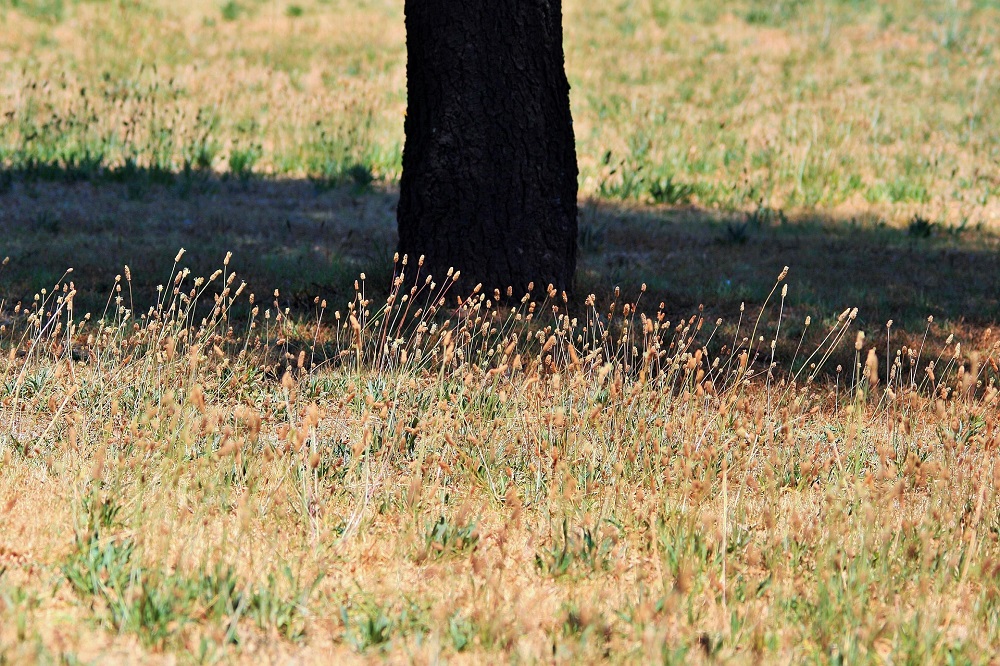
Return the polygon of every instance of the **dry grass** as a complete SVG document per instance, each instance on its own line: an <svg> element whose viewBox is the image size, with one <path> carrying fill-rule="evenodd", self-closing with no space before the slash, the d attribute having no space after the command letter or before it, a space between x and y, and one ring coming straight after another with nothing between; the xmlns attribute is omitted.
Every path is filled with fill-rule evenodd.
<svg viewBox="0 0 1000 666"><path fill-rule="evenodd" d="M871 212L897 224L917 214L944 224L988 227L997 219L999 98L994 81L1000 62L994 30L1000 11L993 0L851 1L822 2L627 0L613 5L569 0L565 6L567 64L571 80L584 194L634 202L693 203L730 210L821 208L843 218ZM396 0L231 1L223 5L196 0L113 4L56 0L6 0L0 4L0 23L7 38L0 47L1 110L9 120L0 130L0 162L43 175L51 166L84 177L133 165L173 174L185 168L312 178L327 182L394 182L398 177L405 94L405 58L402 3Z"/></svg>
<svg viewBox="0 0 1000 666"><path fill-rule="evenodd" d="M1000 650L1000 541L998 384L997 159L996 2L735 2L566 2L567 54L583 176L579 296L537 293L512 309L448 281L405 296L392 287L393 208L404 102L401 2L103 2L0 0L0 258L0 364L0 663L105 662L557 661L983 663ZM199 282L231 248L235 254L213 279ZM192 251L170 263L178 245Z"/></svg>
<svg viewBox="0 0 1000 666"><path fill-rule="evenodd" d="M352 303L333 315L322 302L311 325L288 320L279 304L252 304L228 265L207 281L193 279L180 261L157 306L140 315L128 310L128 273L104 323L74 314L72 286L65 283L5 324L0 417L3 421L0 655L12 662L60 659L302 661L376 657L389 660L668 661L976 661L1000 648L1000 550L994 457L998 442L997 341L991 333L936 348L870 348L847 310L782 368L772 364L773 350L786 337L784 273L760 316L741 316L731 338L700 314L678 323L637 313L633 303L595 303L575 316L555 293L505 309L483 294L459 302L451 282L372 302L362 276ZM834 381L816 380L834 349L853 346L857 365L836 370ZM230 315L241 300L253 313L238 327ZM288 340L310 338L314 344L281 357Z"/></svg>

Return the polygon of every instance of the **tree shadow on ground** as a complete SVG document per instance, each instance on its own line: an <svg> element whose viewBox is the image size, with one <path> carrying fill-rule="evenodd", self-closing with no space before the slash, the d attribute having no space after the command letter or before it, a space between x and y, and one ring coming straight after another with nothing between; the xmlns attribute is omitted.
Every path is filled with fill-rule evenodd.
<svg viewBox="0 0 1000 666"><path fill-rule="evenodd" d="M918 220L906 228L892 227L874 218L838 218L817 214L790 220L778 210L728 214L694 208L631 209L593 202L581 207L581 262L577 285L589 290L603 284L619 284L632 290L645 281L651 298L669 303L669 309L680 311L705 305L707 311L727 317L738 315L740 304L758 305L768 296L784 266L790 267L786 313L833 318L847 308L859 308L859 323L878 329L892 319L896 326L922 331L928 316L954 324L984 328L1000 320L1000 236L986 229L937 229Z"/></svg>
<svg viewBox="0 0 1000 666"><path fill-rule="evenodd" d="M125 264L131 267L131 301L140 312L155 300L157 286L168 280L178 248L186 248L182 264L205 277L221 266L227 251L234 254L230 265L267 306L278 288L280 305L304 313L314 312L316 298L328 300L331 309L342 307L354 294L354 281L366 271L368 295L377 299L390 283L395 245L395 192L390 188L327 187L307 180L241 179L209 176L141 181L50 179L6 171L0 196L0 255L11 259L0 271L0 295L7 309L45 287L51 288L69 266L77 289L77 311L102 311ZM596 293L599 303L609 303L615 286L622 288L622 299L634 301L646 283L639 307L654 312L662 301L668 317L689 317L703 305L707 320L739 321L741 302L748 305L744 317L755 317L784 266L790 266L782 323L793 338L807 315L819 324L832 323L845 308L859 308L858 326L872 335L884 331L888 319L912 337L923 333L928 315L936 318L935 335L975 335L1000 319L1000 238L989 230L899 229L866 219L841 219L816 215L791 220L776 211L728 214L696 208L631 207L607 202L583 202L580 211L580 256L573 310L581 313L586 294ZM780 293L771 302L779 307Z"/></svg>

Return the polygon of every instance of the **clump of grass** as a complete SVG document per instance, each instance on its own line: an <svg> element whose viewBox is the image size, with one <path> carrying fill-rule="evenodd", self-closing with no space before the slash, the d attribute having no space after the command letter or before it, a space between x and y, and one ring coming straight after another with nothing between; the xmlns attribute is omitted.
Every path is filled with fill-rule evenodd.
<svg viewBox="0 0 1000 666"><path fill-rule="evenodd" d="M561 537L535 555L535 563L540 572L557 577L567 574L577 566L594 571L608 568L612 560L611 551L616 541L612 535L596 534L592 528L585 526L580 527L571 533L568 526L568 520L564 518L561 531Z"/></svg>
<svg viewBox="0 0 1000 666"><path fill-rule="evenodd" d="M907 226L907 234L912 237L919 238L928 238L933 235L936 224L919 215L915 215L911 220Z"/></svg>
<svg viewBox="0 0 1000 666"><path fill-rule="evenodd" d="M453 521L441 516L427 531L425 538L425 549L420 553L419 558L433 557L437 558L444 557L450 554L460 554L475 548L479 539L479 535L474 524L469 522L468 516L462 516Z"/></svg>
<svg viewBox="0 0 1000 666"><path fill-rule="evenodd" d="M227 21L234 21L240 18L246 11L243 5L234 0L230 0L221 7L221 14L223 19Z"/></svg>
<svg viewBox="0 0 1000 666"><path fill-rule="evenodd" d="M244 148L233 148L229 156L228 161L230 173L241 179L245 179L251 175L254 166L260 158L260 150L259 146L251 146Z"/></svg>
<svg viewBox="0 0 1000 666"><path fill-rule="evenodd" d="M348 639L357 650L364 651L373 647L381 647L391 639L394 627L394 622L378 604L369 602L363 605L353 613L353 620L346 608L342 608L342 621L347 630Z"/></svg>
<svg viewBox="0 0 1000 666"><path fill-rule="evenodd" d="M651 183L649 187L649 195L653 203L660 204L668 204L675 205L688 203L696 191L694 187L688 184L677 182L673 176L665 176Z"/></svg>

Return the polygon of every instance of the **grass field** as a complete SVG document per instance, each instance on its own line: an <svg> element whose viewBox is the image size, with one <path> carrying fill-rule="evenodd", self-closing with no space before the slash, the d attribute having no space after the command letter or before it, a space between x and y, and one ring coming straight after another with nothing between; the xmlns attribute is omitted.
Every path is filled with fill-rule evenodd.
<svg viewBox="0 0 1000 666"><path fill-rule="evenodd" d="M511 309L448 279L406 295L393 288L394 210L406 92L401 1L0 0L0 663L654 662L987 663L1000 649L1000 332L1000 87L1000 6L994 1L789 0L565 2L566 50L581 167L580 267L575 295L537 293Z"/></svg>
<svg viewBox="0 0 1000 666"><path fill-rule="evenodd" d="M699 204L723 209L821 207L852 213L874 209L893 219L917 212L935 221L976 225L989 219L1000 185L997 173L1000 93L993 83L1000 60L994 28L1000 8L993 0L917 2L745 0L736 2L658 0L589 3L572 0L566 6L566 45L585 194L612 200ZM91 179L140 167L151 170L151 178L188 169L315 178L324 182L391 183L398 179L405 98L405 57L401 2L303 2L85 2L70 0L4 0L3 84L7 119L0 137L0 160L36 175Z"/></svg>

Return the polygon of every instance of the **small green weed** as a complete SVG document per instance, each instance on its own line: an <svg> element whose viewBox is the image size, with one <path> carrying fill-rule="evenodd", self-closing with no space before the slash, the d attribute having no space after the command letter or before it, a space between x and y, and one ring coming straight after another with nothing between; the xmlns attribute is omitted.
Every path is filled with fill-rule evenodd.
<svg viewBox="0 0 1000 666"><path fill-rule="evenodd" d="M240 18L246 11L242 5L234 0L230 0L224 4L221 9L221 13L224 20L229 21L234 21Z"/></svg>
<svg viewBox="0 0 1000 666"><path fill-rule="evenodd" d="M448 626L448 633L452 643L452 647L458 652L465 650L472 642L476 634L476 628L473 622L460 614L456 614L449 619Z"/></svg>
<svg viewBox="0 0 1000 666"><path fill-rule="evenodd" d="M238 178L245 179L251 175L255 165L260 158L262 153L260 146L254 145L243 148L235 148L231 151L228 162L231 173Z"/></svg>
<svg viewBox="0 0 1000 666"><path fill-rule="evenodd" d="M568 518L562 521L561 538L556 540L550 547L544 548L535 555L535 564L540 573L556 577L566 575L575 567L579 567L586 571L604 571L610 567L611 555L615 542L611 536L597 534L592 528L584 526L572 531L569 529Z"/></svg>
<svg viewBox="0 0 1000 666"><path fill-rule="evenodd" d="M478 542L479 536L475 524L463 521L453 522L442 516L428 529L425 539L425 553L433 557L442 557L452 554L459 554L474 549Z"/></svg>
<svg viewBox="0 0 1000 666"><path fill-rule="evenodd" d="M675 205L688 203L695 192L695 188L691 185L679 182L672 175L661 178L651 183L649 189L649 195L653 203L660 204L670 204Z"/></svg>
<svg viewBox="0 0 1000 666"><path fill-rule="evenodd" d="M394 623L384 608L375 602L365 601L354 612L350 612L346 606L341 608L341 617L345 630L345 638L359 651L363 651L373 647L382 646L390 640L394 630Z"/></svg>
<svg viewBox="0 0 1000 666"><path fill-rule="evenodd" d="M258 627L262 629L274 628L284 638L295 641L301 640L306 634L305 620L310 597L322 579L322 574L307 584L296 577L290 566L286 565L281 569L281 576L276 576L273 572L268 574L266 582L250 591L246 615L254 620Z"/></svg>

